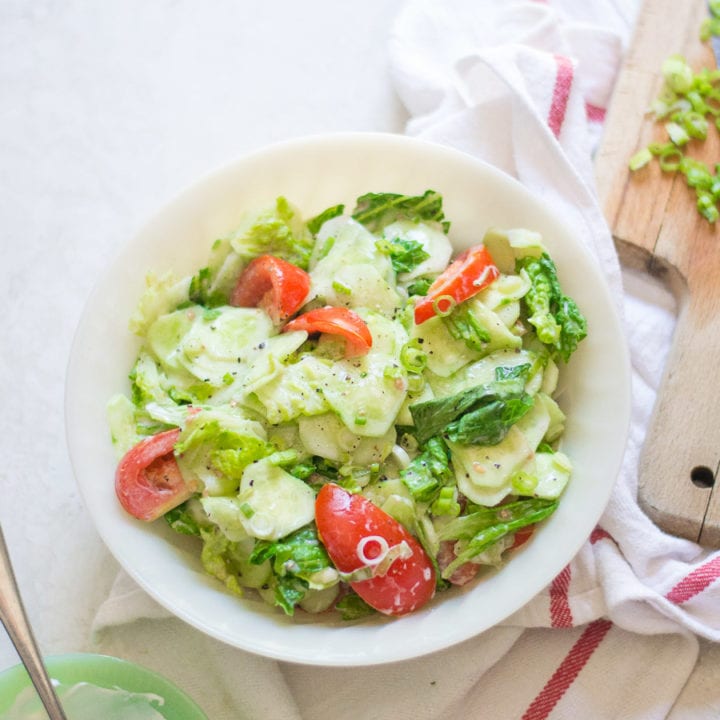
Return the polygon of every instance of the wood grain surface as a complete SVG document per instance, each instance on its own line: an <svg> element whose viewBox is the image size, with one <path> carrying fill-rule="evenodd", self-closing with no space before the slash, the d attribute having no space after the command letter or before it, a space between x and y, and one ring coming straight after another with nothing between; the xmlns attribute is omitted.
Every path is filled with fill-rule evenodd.
<svg viewBox="0 0 720 720"><path fill-rule="evenodd" d="M663 85L661 66L669 54L683 54L694 70L716 67L711 47L699 39L700 26L708 11L704 0L645 0L606 118L606 126L595 164L599 195L622 261L665 280L678 301L678 320L663 379L640 461L638 494L641 506L662 529L708 546L720 547L720 489L713 486L720 464L720 230L701 217L696 208L696 197L681 174L663 173L655 162L632 174L628 169L628 159L652 141L667 141L666 131L646 112ZM713 126L705 142L692 141L685 153L707 162L711 169L720 161L720 136Z"/></svg>

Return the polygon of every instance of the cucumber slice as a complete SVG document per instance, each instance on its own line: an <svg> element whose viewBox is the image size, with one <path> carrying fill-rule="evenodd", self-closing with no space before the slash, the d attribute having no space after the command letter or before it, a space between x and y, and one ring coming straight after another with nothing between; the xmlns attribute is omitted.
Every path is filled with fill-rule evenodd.
<svg viewBox="0 0 720 720"><path fill-rule="evenodd" d="M278 540L314 520L314 508L315 496L313 491L307 484L266 460L260 460L248 466L243 474L237 502L240 509L239 519L248 535L259 539L270 540Z"/></svg>

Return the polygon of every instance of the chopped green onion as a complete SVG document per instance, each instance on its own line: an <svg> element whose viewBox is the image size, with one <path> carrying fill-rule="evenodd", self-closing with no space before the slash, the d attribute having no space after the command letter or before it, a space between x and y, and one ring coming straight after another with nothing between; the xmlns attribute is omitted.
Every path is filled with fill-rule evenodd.
<svg viewBox="0 0 720 720"><path fill-rule="evenodd" d="M659 157L659 163L662 170L666 172L674 172L678 170L683 157L682 152L676 148L672 148L662 152Z"/></svg>
<svg viewBox="0 0 720 720"><path fill-rule="evenodd" d="M435 299L432 302L434 312L437 316L444 317L450 315L456 304L455 299L449 295L442 295Z"/></svg>
<svg viewBox="0 0 720 720"><path fill-rule="evenodd" d="M652 159L652 151L648 148L643 148L643 149L634 154L630 159L629 163L629 167L633 172L647 165Z"/></svg>
<svg viewBox="0 0 720 720"><path fill-rule="evenodd" d="M449 485L441 488L438 496L431 506L431 511L435 516L444 515L456 517L460 514L461 508L456 498L455 489Z"/></svg>
<svg viewBox="0 0 720 720"><path fill-rule="evenodd" d="M538 478L523 471L517 471L511 478L512 487L516 494L523 496L529 496L533 494L538 484Z"/></svg>
<svg viewBox="0 0 720 720"><path fill-rule="evenodd" d="M700 161L685 157L680 162L679 170L685 175L688 186L705 190L709 190L712 185L713 179L706 165Z"/></svg>
<svg viewBox="0 0 720 720"><path fill-rule="evenodd" d="M720 91L713 87L705 95L705 104L707 112L716 117L720 114Z"/></svg>
<svg viewBox="0 0 720 720"><path fill-rule="evenodd" d="M714 176L712 184L709 189L709 193L712 195L715 200L720 200L720 178Z"/></svg>
<svg viewBox="0 0 720 720"><path fill-rule="evenodd" d="M297 462L299 458L298 450L291 448L289 449L275 452L268 456L267 459L269 463L275 466L282 466Z"/></svg>
<svg viewBox="0 0 720 720"><path fill-rule="evenodd" d="M683 116L683 126L689 136L696 139L706 140L708 128L708 122L704 115L696 111L687 113ZM706 108L704 112L708 112Z"/></svg>
<svg viewBox="0 0 720 720"><path fill-rule="evenodd" d="M693 71L682 56L678 55L673 55L665 60L662 66L662 72L668 86L672 90L678 93L686 93L691 89L693 82Z"/></svg>
<svg viewBox="0 0 720 720"><path fill-rule="evenodd" d="M702 96L698 90L692 90L686 94L687 100L689 101L693 111L703 114L706 112L706 108L704 100Z"/></svg>
<svg viewBox="0 0 720 720"><path fill-rule="evenodd" d="M646 147L651 153L653 155L658 156L662 154L666 150L670 149L674 149L673 143L652 143Z"/></svg>
<svg viewBox="0 0 720 720"><path fill-rule="evenodd" d="M392 364L394 365L386 365L383 371L383 376L389 379L396 380L402 378L404 374L400 366Z"/></svg>
<svg viewBox="0 0 720 720"><path fill-rule="evenodd" d="M649 108L657 121L667 119L665 126L670 143L655 142L636 152L628 161L629 170L634 171L647 165L655 155L662 171L670 173L680 172L684 175L687 185L696 191L698 212L711 223L718 221L720 196L720 163L711 171L704 163L684 155L683 148L693 140L706 141L711 120L720 132L720 68L702 69L695 73L682 55L672 55L666 59L662 66L662 72L665 82L660 92ZM720 36L720 0L709 0L710 17L701 25L700 34L704 41L713 36Z"/></svg>
<svg viewBox="0 0 720 720"><path fill-rule="evenodd" d="M427 365L427 355L420 347L416 338L405 344L401 349L399 358L402 365L408 372L421 373Z"/></svg>
<svg viewBox="0 0 720 720"><path fill-rule="evenodd" d="M339 281L335 280L332 283L332 287L336 292L347 295L351 295L352 291L350 287Z"/></svg>
<svg viewBox="0 0 720 720"><path fill-rule="evenodd" d="M671 140L676 146L680 146L686 144L690 139L688 132L676 122L670 122L665 124L665 128Z"/></svg>
<svg viewBox="0 0 720 720"><path fill-rule="evenodd" d="M425 379L422 374L412 373L408 373L408 393L411 395L417 395L421 393L425 386Z"/></svg>
<svg viewBox="0 0 720 720"><path fill-rule="evenodd" d="M704 192L698 192L697 203L697 208L700 213L708 222L713 223L717 221L720 215L716 202L712 195Z"/></svg>

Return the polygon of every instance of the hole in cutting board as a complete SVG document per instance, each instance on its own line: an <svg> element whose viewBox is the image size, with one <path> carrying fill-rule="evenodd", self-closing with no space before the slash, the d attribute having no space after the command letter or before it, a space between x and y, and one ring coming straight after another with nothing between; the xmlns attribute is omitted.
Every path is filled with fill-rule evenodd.
<svg viewBox="0 0 720 720"><path fill-rule="evenodd" d="M691 470L690 477L693 484L700 488L713 488L715 481L715 477L713 472L708 466L697 466Z"/></svg>

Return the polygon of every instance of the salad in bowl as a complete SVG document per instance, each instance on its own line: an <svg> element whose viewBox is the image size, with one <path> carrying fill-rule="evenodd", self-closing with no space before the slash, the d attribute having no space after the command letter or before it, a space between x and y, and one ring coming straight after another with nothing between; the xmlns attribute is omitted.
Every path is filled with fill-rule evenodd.
<svg viewBox="0 0 720 720"><path fill-rule="evenodd" d="M314 665L359 666L409 659L462 642L504 620L548 586L589 537L606 506L623 454L629 418L629 363L615 301L578 225L568 224L510 176L463 153L399 135L345 133L288 141L249 154L202 178L155 214L118 253L89 297L73 343L66 383L66 422L70 455L81 494L99 534L121 568L167 611L213 638L262 656Z"/></svg>
<svg viewBox="0 0 720 720"><path fill-rule="evenodd" d="M350 209L338 203L309 218L285 198L245 216L235 231L213 242L208 264L187 277L151 276L130 325L143 342L130 375L130 391L111 398L111 433L120 458L115 479L117 496L125 511L145 522L163 517L176 532L198 537L198 553L205 571L238 595L259 597L287 613L336 611L349 620L375 612L399 616L415 611L444 589L472 581L484 567L500 567L556 508L573 470L571 459L559 449L566 417L554 397L560 371L588 332L578 304L562 292L555 265L540 235L532 230L488 228L479 243L455 254L439 192L428 190L416 196L382 192L362 194Z"/></svg>

